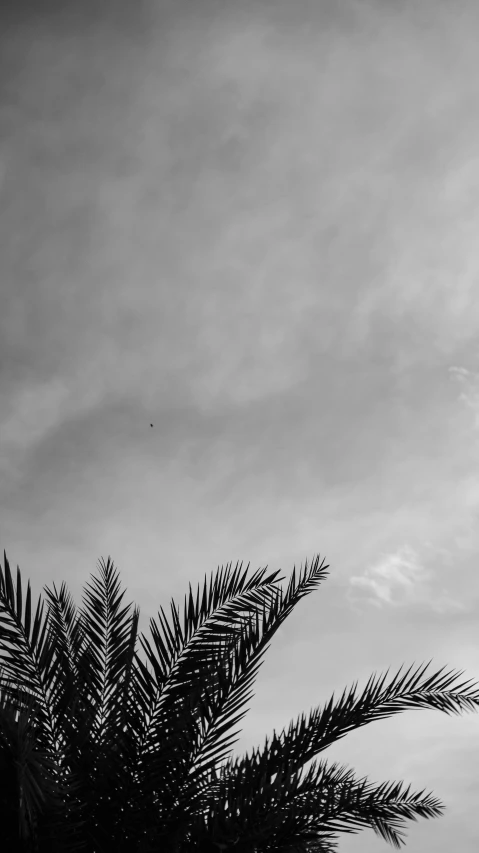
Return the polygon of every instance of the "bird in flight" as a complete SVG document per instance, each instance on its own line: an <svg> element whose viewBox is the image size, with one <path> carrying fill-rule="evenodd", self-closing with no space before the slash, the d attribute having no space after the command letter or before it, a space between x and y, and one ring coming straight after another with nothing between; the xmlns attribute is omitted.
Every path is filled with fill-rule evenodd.
<svg viewBox="0 0 479 853"><path fill-rule="evenodd" d="M150 427L153 427L153 425L154 424L150 423Z"/></svg>

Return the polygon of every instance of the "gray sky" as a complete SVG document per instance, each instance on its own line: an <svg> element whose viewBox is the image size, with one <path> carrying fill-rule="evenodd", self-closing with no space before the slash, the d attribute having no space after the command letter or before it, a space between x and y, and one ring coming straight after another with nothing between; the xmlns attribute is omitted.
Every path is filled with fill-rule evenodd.
<svg viewBox="0 0 479 853"><path fill-rule="evenodd" d="M79 5L45 2L40 12L13 1L2 11L0 119L0 544L37 597L45 585L67 583L77 605L100 557L112 556L129 600L141 607L140 629L150 638L149 619L173 599L182 608L186 591L228 561L280 569L284 579L319 552L330 566L330 578L296 607L265 656L233 755L240 755L358 679L362 688L370 674L430 660L479 679L478 553L479 353L478 235L479 165L479 5L475 2L341 0L149 2L105 3L101 19L92 0ZM412 711L352 733L319 757L345 762L373 782L401 780L439 796L447 807L445 817L408 824L408 853L474 853L478 844L479 720L475 714L452 718L434 711ZM392 848L368 830L339 840L343 853L373 853Z"/></svg>

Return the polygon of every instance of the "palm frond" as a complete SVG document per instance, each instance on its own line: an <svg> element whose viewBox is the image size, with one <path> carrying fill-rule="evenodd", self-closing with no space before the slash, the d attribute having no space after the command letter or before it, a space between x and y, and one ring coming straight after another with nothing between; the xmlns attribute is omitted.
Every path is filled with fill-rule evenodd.
<svg viewBox="0 0 479 853"><path fill-rule="evenodd" d="M454 714L479 707L479 691L457 682L458 674L424 676L424 669L399 678L402 668L389 685L372 675L359 698L354 686L338 700L303 716L250 757L228 760L237 732L228 733L247 713L243 708L270 641L293 607L327 576L318 556L297 582L294 568L286 593L276 587L278 571L265 577L266 567L248 580L237 564L232 576L228 566L193 596L191 586L180 623L179 611L172 601L172 628L162 609L158 616L162 632L151 618L152 645L142 636L140 641L148 661L143 664L136 650L139 610L120 607L123 596L111 561L100 563L101 577L86 590L84 607L78 614L63 583L60 592L47 590L49 612L42 627L43 608L39 601L32 631L30 584L27 591L24 619L21 580L18 566L16 593L5 553L5 571L0 573L0 656L5 672L2 687L11 712L21 710L28 736L18 733L38 757L27 772L29 784L20 783L25 802L25 827L30 824L47 848L61 821L68 822L71 837L60 853L75 849L150 853L158 849L192 853L233 845L236 853L333 852L337 832L355 832L368 825L394 846L400 846L402 825L407 818L439 816L442 806L431 797L402 791L400 782L373 787L364 780L356 781L350 772L320 763L318 772L300 776L305 763L351 730L411 708L433 708ZM38 798L34 780L46 797Z"/></svg>

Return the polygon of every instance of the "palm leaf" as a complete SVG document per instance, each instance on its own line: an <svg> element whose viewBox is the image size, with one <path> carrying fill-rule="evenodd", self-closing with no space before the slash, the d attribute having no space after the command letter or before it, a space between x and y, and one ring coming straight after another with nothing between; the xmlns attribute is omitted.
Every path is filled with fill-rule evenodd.
<svg viewBox="0 0 479 853"><path fill-rule="evenodd" d="M30 583L27 590L24 619L20 572L17 566L16 595L5 553L5 571L0 573L0 656L6 673L3 688L12 708L22 708L31 724L28 736L38 755L51 761L30 778L40 779L43 801L34 785L23 785L26 821L47 845L61 822L71 830L62 850L120 851L141 850L201 851L233 845L236 853L333 851L335 834L369 826L396 847L402 842L401 829L406 818L439 816L442 806L430 796L410 795L394 782L374 788L364 780L356 781L350 772L320 763L316 777L310 769L303 780L300 771L307 761L355 728L411 708L433 708L455 714L479 707L479 692L456 682L458 675L437 673L423 680L424 670L399 678L401 669L389 685L372 675L361 696L356 695L357 683L335 704L332 699L273 738L270 746L236 761L226 760L237 733L227 732L246 715L242 709L271 638L299 600L319 584L328 573L317 557L295 586L295 568L285 595L275 587L277 571L264 579L265 568L248 581L240 569L221 571L193 598L191 588L184 605L183 624L172 601L172 629L161 610L162 636L154 620L149 620L154 647L142 636L141 643L153 672L139 658L136 650L139 610L120 609L122 597L111 561L101 564L102 578L86 591L84 608L78 615L64 584L59 593L47 589L49 613L42 629L43 605L38 604L32 632ZM47 775L48 767L56 769L55 785ZM17 688L23 683L29 699Z"/></svg>

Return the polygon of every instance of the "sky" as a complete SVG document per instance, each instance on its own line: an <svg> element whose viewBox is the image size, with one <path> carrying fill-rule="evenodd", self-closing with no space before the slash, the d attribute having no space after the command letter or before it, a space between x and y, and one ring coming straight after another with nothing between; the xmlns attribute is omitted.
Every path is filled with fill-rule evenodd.
<svg viewBox="0 0 479 853"><path fill-rule="evenodd" d="M432 660L431 672L446 666L479 681L479 473L479 311L477 234L479 230L479 6L475 0L275 0L141 0L10 2L0 12L0 548L31 584L34 604L44 588L66 583L78 607L101 557L114 559L125 598L140 607L140 630L150 640L149 619L166 610L226 563L280 571L284 581L319 554L330 566L329 578L295 607L264 656L232 756L241 755L355 682L363 689L369 676ZM410 711L353 732L317 757L346 764L372 782L401 781L439 797L447 808L443 817L406 823L408 853L474 853L479 842L479 719L475 713L451 717L436 711ZM391 846L368 830L339 837L339 853L381 853Z"/></svg>

